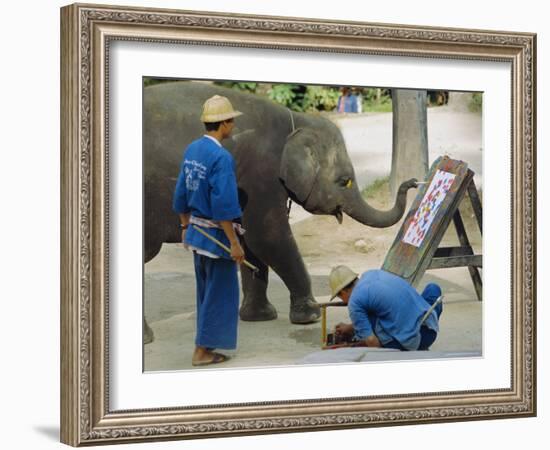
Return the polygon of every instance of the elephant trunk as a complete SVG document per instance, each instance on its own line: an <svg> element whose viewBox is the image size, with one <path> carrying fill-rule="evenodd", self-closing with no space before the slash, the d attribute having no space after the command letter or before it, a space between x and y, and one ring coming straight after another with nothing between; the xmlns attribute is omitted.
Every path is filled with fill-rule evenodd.
<svg viewBox="0 0 550 450"><path fill-rule="evenodd" d="M407 192L409 188L416 187L416 180L412 179L400 184L394 206L390 210L384 211L377 210L368 204L363 198L358 190L353 190L350 200L343 208L343 212L362 224L377 228L381 228L388 227L398 222L402 217L405 211L406 206Z"/></svg>

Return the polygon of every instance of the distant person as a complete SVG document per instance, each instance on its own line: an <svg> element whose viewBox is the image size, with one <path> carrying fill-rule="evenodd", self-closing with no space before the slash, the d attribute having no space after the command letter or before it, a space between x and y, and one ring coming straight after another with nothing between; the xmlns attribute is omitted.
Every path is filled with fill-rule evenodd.
<svg viewBox="0 0 550 450"><path fill-rule="evenodd" d="M234 127L234 118L242 114L234 109L226 97L215 95L204 103L201 119L206 129L205 135L190 144L185 151L173 199L173 209L179 214L182 230L182 243L193 251L197 297L195 349L192 358L192 365L197 366L221 363L230 358L225 355L213 349L235 349L237 342L239 291L236 263L243 263L244 253L237 235L241 228L235 223L242 215L238 200L234 158L219 142L229 137ZM231 255L197 231L191 225L197 226L230 248Z"/></svg>
<svg viewBox="0 0 550 450"><path fill-rule="evenodd" d="M337 111L340 113L344 113L351 112L352 106L351 104L352 100L350 94L350 89L347 87L342 87L340 96L338 99L337 107Z"/></svg>
<svg viewBox="0 0 550 450"><path fill-rule="evenodd" d="M362 112L362 98L359 92L355 89L351 89L348 87L342 87L340 96L338 100L337 107L337 111L341 113L355 113Z"/></svg>
<svg viewBox="0 0 550 450"><path fill-rule="evenodd" d="M360 277L347 266L341 265L332 269L329 280L332 295L331 300L338 297L347 305L352 324L341 323L336 326L335 332L340 341L351 342L353 346L379 347L403 350L428 350L436 339L439 328L439 318L442 312L442 303L437 304L426 318L426 314L441 296L441 288L435 283L428 284L421 295L406 281L397 275L381 270L369 270Z"/></svg>
<svg viewBox="0 0 550 450"><path fill-rule="evenodd" d="M359 89L355 88L353 89L352 90L352 99L353 97L352 106L352 112L357 113L361 113L363 112L362 103L362 97L361 92Z"/></svg>

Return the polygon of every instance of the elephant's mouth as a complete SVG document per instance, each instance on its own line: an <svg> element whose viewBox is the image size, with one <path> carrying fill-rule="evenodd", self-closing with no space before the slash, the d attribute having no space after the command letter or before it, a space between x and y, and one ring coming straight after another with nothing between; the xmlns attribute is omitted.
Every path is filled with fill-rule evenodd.
<svg viewBox="0 0 550 450"><path fill-rule="evenodd" d="M343 220L343 215L341 206L340 208L339 206L333 214L335 215L335 216L339 224L342 224Z"/></svg>

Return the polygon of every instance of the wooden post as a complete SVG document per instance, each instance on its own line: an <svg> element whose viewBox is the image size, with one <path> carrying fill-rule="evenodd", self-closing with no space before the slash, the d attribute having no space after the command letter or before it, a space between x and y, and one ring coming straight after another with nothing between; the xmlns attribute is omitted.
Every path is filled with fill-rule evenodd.
<svg viewBox="0 0 550 450"><path fill-rule="evenodd" d="M347 305L342 301L332 301L334 302L319 303L321 310L321 348L325 348L327 345L327 307L344 307Z"/></svg>
<svg viewBox="0 0 550 450"><path fill-rule="evenodd" d="M467 236L463 221L459 212L458 208L453 217L453 221L456 229L460 244L461 244L462 248L466 248L470 255L474 255L474 253ZM482 281L480 275L478 271L478 267L474 267L473 265L467 265L468 269L474 285L478 300L482 301Z"/></svg>
<svg viewBox="0 0 550 450"><path fill-rule="evenodd" d="M482 207L478 192L474 182L473 177L468 187L468 193L473 210L477 221L480 232L482 235Z"/></svg>
<svg viewBox="0 0 550 450"><path fill-rule="evenodd" d="M326 312L326 306L321 306L321 346L324 347L327 343L327 332L326 325L327 327Z"/></svg>

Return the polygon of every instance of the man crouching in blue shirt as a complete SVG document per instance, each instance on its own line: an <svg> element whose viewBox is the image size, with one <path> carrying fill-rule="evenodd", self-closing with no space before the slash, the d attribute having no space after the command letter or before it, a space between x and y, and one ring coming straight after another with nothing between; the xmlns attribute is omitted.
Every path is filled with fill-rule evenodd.
<svg viewBox="0 0 550 450"><path fill-rule="evenodd" d="M369 270L360 277L346 266L341 265L332 269L329 278L332 295L331 300L338 297L347 305L352 324L337 324L335 331L337 336L344 341L354 340L353 346L381 347L403 350L428 350L435 340L439 329L439 318L442 312L442 304L438 303L432 310L433 306L441 295L441 288L435 283L428 284L421 295L406 281L397 275L381 270Z"/></svg>
<svg viewBox="0 0 550 450"><path fill-rule="evenodd" d="M173 210L179 214L182 230L182 240L186 248L193 251L197 292L196 306L197 310L195 348L192 358L193 367L225 362L229 356L212 351L216 349L236 349L239 297L237 265L244 261L244 253L237 235L244 232L237 223L242 214L238 199L238 191L235 173L235 162L231 154L219 142L230 136L234 126L234 118L242 114L234 110L228 98L215 95L204 103L201 120L205 124L206 134L189 145L185 151L174 195ZM198 231L195 226L230 248L230 254Z"/></svg>

